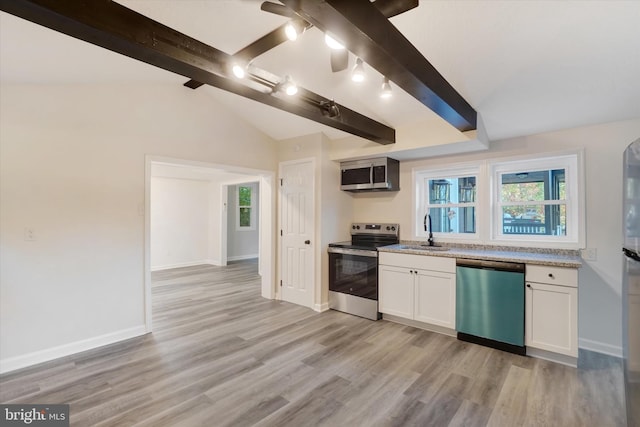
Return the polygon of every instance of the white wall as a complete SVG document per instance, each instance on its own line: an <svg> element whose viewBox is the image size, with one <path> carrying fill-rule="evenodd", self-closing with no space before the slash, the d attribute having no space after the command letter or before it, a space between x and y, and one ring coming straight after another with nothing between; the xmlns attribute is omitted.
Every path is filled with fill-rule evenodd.
<svg viewBox="0 0 640 427"><path fill-rule="evenodd" d="M150 210L150 221L151 269L156 270L209 263L210 205L209 182L193 180L151 177Z"/></svg>
<svg viewBox="0 0 640 427"><path fill-rule="evenodd" d="M0 87L0 294L0 370L5 371L142 333L144 329L144 238L145 154L275 171L277 164L274 142L215 102L203 91L193 91L180 86L59 85L4 86ZM36 241L24 241L25 227L34 228Z"/></svg>
<svg viewBox="0 0 640 427"><path fill-rule="evenodd" d="M585 261L579 272L579 335L581 347L617 355L621 354L621 297L622 193L622 154L627 145L640 135L640 119L628 121L590 126L492 142L489 150L484 152L403 162L401 164L400 191L396 193L359 194L354 196L354 216L357 221L374 221L397 222L401 223L401 239L411 240L412 224L412 189L411 174L412 168L432 166L436 168L449 163L469 162L535 153L585 148L586 190L586 247L597 249L597 261Z"/></svg>
<svg viewBox="0 0 640 427"><path fill-rule="evenodd" d="M227 235L227 259L230 261L243 259L254 258L258 256L259 242L259 228L258 217L260 198L258 184L255 182L255 190L253 202L256 216L255 229L251 230L237 230L237 191L238 185L232 185L228 186L228 190Z"/></svg>

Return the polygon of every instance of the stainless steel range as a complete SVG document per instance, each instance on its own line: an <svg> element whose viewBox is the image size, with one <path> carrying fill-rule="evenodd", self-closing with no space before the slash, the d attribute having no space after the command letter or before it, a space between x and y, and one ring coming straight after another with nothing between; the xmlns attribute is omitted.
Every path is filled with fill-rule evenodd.
<svg viewBox="0 0 640 427"><path fill-rule="evenodd" d="M352 241L329 244L328 252L329 256L329 308L374 320L381 318L378 308L378 256L377 247L399 243L399 224L384 224L354 223L351 227Z"/></svg>

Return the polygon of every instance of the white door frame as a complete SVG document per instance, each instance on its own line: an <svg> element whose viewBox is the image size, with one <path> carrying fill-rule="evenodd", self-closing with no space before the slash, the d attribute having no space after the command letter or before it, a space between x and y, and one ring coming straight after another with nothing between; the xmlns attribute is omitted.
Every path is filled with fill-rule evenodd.
<svg viewBox="0 0 640 427"><path fill-rule="evenodd" d="M259 192L261 199L258 216L259 226L259 273L261 277L261 293L264 298L274 299L276 294L275 278L276 262L275 218L275 194L273 188L275 184L275 173L272 171L255 169L229 165L186 160L160 156L146 155L145 160L144 239L144 304L146 332L152 332L152 314L150 240L151 229L150 222L150 193L152 164L167 164L171 165L200 167L223 170L228 172L244 174L259 177ZM226 247L223 257L226 261ZM240 182L247 182L246 179ZM141 206L138 211L142 211Z"/></svg>
<svg viewBox="0 0 640 427"><path fill-rule="evenodd" d="M311 304L310 308L314 309L317 304L316 294L318 283L316 283L316 272L318 267L317 256L317 251L319 247L317 240L318 235L316 231L316 185L316 160L314 157L304 158L280 162L278 169L278 203L277 228L276 233L278 237L277 251L278 255L276 289L275 299L282 300L282 290L279 284L283 278L282 274L283 268L283 257L281 251L283 250L282 241L279 230L283 230L282 223L282 201L283 203L282 187L279 180L282 179L282 172L283 166L310 162L313 170L313 206L312 213L313 217L312 222L314 231L313 242L314 249L312 258L313 262L313 273L312 282L314 285Z"/></svg>

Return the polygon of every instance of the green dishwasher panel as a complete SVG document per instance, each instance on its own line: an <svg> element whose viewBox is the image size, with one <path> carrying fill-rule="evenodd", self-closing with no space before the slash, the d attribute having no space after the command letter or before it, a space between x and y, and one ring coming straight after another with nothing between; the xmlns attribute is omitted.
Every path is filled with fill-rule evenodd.
<svg viewBox="0 0 640 427"><path fill-rule="evenodd" d="M488 269L458 266L456 280L456 328L459 332L524 347L524 323L525 303L524 274L520 272L503 271Z"/></svg>

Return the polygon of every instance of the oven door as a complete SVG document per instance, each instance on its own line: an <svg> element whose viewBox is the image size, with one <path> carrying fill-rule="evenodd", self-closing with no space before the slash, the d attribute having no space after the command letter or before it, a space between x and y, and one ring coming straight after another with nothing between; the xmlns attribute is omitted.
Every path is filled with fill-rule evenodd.
<svg viewBox="0 0 640 427"><path fill-rule="evenodd" d="M378 282L377 274L378 262L377 251L374 250L370 251L335 248L329 248L329 290L335 292L347 294L378 301Z"/></svg>

